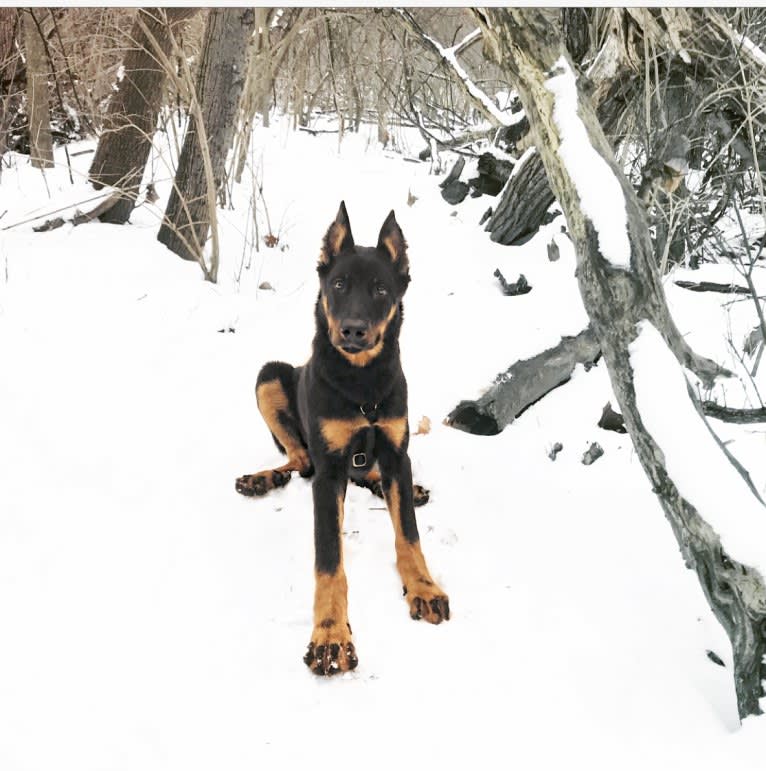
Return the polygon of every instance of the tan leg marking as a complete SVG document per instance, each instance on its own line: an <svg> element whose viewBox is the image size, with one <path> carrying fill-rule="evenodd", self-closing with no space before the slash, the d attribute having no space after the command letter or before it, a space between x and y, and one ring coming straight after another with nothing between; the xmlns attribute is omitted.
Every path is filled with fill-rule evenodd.
<svg viewBox="0 0 766 771"><path fill-rule="evenodd" d="M333 575L315 572L314 630L304 660L316 675L330 675L354 669L358 662L352 639L351 627L348 621L347 582L343 564L343 552L341 543L341 557L339 566ZM339 530L342 531L344 512L343 496L338 496L338 503Z"/></svg>
<svg viewBox="0 0 766 771"><path fill-rule="evenodd" d="M354 436L358 431L370 425L366 418L360 414L359 417L348 419L319 419L320 430L329 450L333 452L344 452Z"/></svg>
<svg viewBox="0 0 766 771"><path fill-rule="evenodd" d="M397 449L401 448L403 442L408 430L408 425L406 416L399 418L382 418L377 421L377 424L381 429L389 440Z"/></svg>
<svg viewBox="0 0 766 771"><path fill-rule="evenodd" d="M285 471L289 465L290 470L307 471L310 465L310 460L307 451L298 438L286 430L279 419L279 412L289 413L289 401L279 380L274 380L260 384L256 390L256 397L259 409L269 429L284 448L288 458L288 463L282 468L274 470Z"/></svg>
<svg viewBox="0 0 766 771"><path fill-rule="evenodd" d="M308 453L299 438L286 429L279 419L279 412L289 413L289 401L280 382L276 379L259 384L256 390L256 397L259 409L269 429L285 450L287 457L287 462L279 467L241 476L236 480L235 489L242 494L248 496L261 496L278 487L282 487L290 481L292 470L304 474L309 470L311 463Z"/></svg>
<svg viewBox="0 0 766 771"><path fill-rule="evenodd" d="M393 481L386 498L395 533L395 546L397 558L397 567L402 580L405 595L410 607L410 614L413 619L423 618L431 623L437 624L449 619L449 599L442 589L438 586L429 573L419 541L410 544L402 533L400 508L401 502L398 482Z"/></svg>

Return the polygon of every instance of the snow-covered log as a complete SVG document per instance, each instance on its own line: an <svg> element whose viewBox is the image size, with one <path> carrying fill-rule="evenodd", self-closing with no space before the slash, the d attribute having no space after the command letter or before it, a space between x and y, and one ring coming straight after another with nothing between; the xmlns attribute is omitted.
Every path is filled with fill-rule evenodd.
<svg viewBox="0 0 766 771"><path fill-rule="evenodd" d="M528 408L554 389L568 381L578 363L589 366L600 356L600 348L592 331L589 327L573 337L563 337L559 344L529 359L518 361L496 377L494 382L478 400L463 400L450 413L444 422L448 425L474 434L495 435L511 423Z"/></svg>
<svg viewBox="0 0 766 771"><path fill-rule="evenodd" d="M766 640L766 510L745 477L727 455L705 421L686 380L683 366L695 357L683 343L669 313L657 271L642 208L636 194L616 165L590 100L583 96L550 10L522 8L489 8L473 10L482 27L489 51L515 83L538 140L538 148L552 188L565 213L578 258L577 277L585 305L609 371L612 386L636 452L672 528L687 565L696 572L711 609L728 634L733 650L735 687L740 717L761 713Z"/></svg>

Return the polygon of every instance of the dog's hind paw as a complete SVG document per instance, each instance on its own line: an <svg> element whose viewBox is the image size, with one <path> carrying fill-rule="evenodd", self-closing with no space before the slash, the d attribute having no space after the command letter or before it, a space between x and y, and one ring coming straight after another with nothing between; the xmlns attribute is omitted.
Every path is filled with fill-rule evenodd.
<svg viewBox="0 0 766 771"><path fill-rule="evenodd" d="M261 472L255 474L245 475L237 479L235 483L235 487L236 491L245 496L263 496L271 490L275 488L284 486L291 480L291 471L284 471L274 470Z"/></svg>
<svg viewBox="0 0 766 771"><path fill-rule="evenodd" d="M415 507L423 506L429 502L430 496L430 491L418 484L413 484L413 503Z"/></svg>
<svg viewBox="0 0 766 771"><path fill-rule="evenodd" d="M382 484L378 479L372 480L362 478L358 480L354 479L352 481L358 486L368 489L374 495L382 499L385 497L383 491ZM418 484L413 484L413 503L414 507L419 507L428 503L430 499L430 491Z"/></svg>

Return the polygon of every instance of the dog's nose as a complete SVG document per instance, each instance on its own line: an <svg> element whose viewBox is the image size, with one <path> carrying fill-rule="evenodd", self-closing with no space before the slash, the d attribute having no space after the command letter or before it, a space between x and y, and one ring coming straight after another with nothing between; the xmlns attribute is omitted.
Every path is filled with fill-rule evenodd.
<svg viewBox="0 0 766 771"><path fill-rule="evenodd" d="M359 344L364 342L368 328L367 322L356 319L345 319L340 326L341 335L344 340L351 343L355 343Z"/></svg>

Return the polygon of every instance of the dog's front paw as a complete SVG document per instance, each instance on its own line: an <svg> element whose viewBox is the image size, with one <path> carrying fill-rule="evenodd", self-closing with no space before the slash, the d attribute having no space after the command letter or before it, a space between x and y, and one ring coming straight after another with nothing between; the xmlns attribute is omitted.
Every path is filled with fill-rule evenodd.
<svg viewBox="0 0 766 771"><path fill-rule="evenodd" d="M264 495L274 488L285 486L291 480L291 471L266 471L242 476L236 480L235 487L236 491L245 496L260 496Z"/></svg>
<svg viewBox="0 0 766 771"><path fill-rule="evenodd" d="M438 586L432 582L420 579L414 587L404 587L404 593L410 608L410 615L413 620L423 619L433 624L438 624L450 618L449 598Z"/></svg>
<svg viewBox="0 0 766 771"><path fill-rule="evenodd" d="M358 660L348 624L344 624L345 630L329 619L315 627L312 639L304 656L304 661L314 674L327 676L355 669L358 664Z"/></svg>

